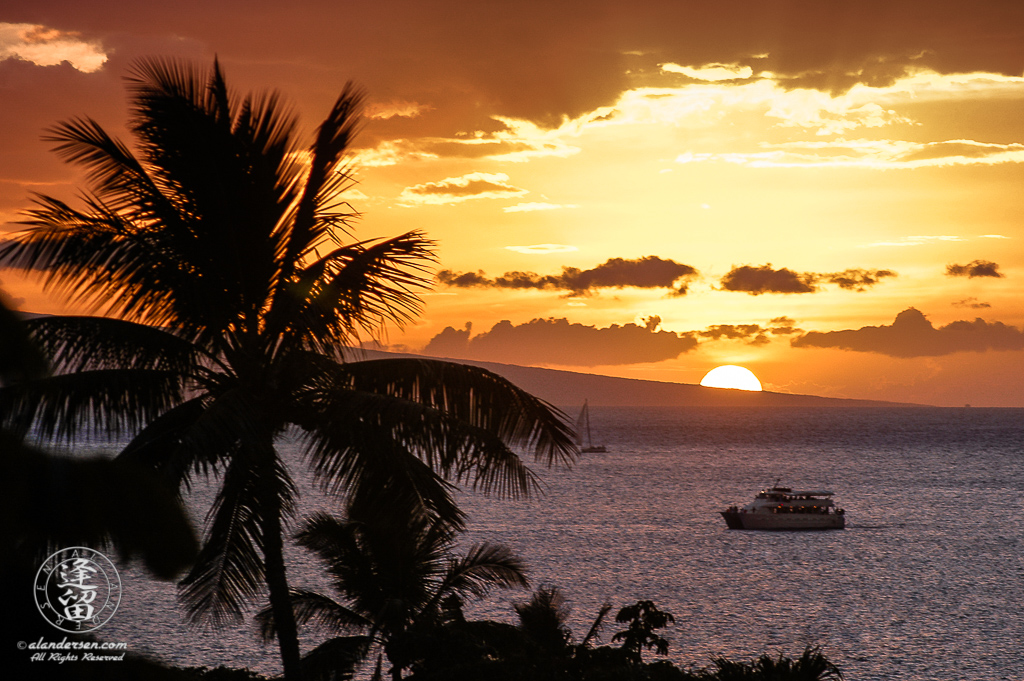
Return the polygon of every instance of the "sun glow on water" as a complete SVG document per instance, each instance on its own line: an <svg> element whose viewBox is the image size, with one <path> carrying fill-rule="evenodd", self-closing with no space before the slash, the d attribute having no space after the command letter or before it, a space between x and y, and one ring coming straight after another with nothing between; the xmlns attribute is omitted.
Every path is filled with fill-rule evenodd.
<svg viewBox="0 0 1024 681"><path fill-rule="evenodd" d="M700 386L732 389L751 391L762 391L761 383L751 371L743 367L735 365L723 365L709 371L700 382Z"/></svg>

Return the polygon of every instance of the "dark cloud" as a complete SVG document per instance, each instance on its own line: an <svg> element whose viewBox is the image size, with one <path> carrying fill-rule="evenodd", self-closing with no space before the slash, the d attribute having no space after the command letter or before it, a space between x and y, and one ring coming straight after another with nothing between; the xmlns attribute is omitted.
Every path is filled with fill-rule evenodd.
<svg viewBox="0 0 1024 681"><path fill-rule="evenodd" d="M785 335L802 332L801 329L796 328L795 324L795 320L787 317L777 317L769 321L769 332L775 335Z"/></svg>
<svg viewBox="0 0 1024 681"><path fill-rule="evenodd" d="M770 343L773 336L801 333L791 318L778 317L765 324L713 325L701 331L675 332L659 330L662 320L658 315L653 315L642 320L641 324L631 323L600 328L570 322L563 318L536 319L517 326L506 320L494 325L490 330L474 336L470 322L462 329L448 327L432 338L422 352L434 356L525 364L552 364L570 366L620 365L668 360L695 349L700 343L723 341L737 341L758 347Z"/></svg>
<svg viewBox="0 0 1024 681"><path fill-rule="evenodd" d="M493 285L493 281L487 278L483 271L458 273L450 270L443 270L438 272L436 276L439 282L446 286L462 288L483 287L487 287Z"/></svg>
<svg viewBox="0 0 1024 681"><path fill-rule="evenodd" d="M798 273L787 268L775 269L769 264L757 267L747 265L735 267L722 277L720 283L723 290L745 292L755 296L767 293L812 293L819 290L819 284L824 283L836 284L843 289L862 292L879 283L883 279L898 276L895 272L888 270L849 269L836 273Z"/></svg>
<svg viewBox="0 0 1024 681"><path fill-rule="evenodd" d="M982 352L992 350L1024 350L1024 332L1016 327L997 322L987 322L979 318L972 321L956 321L936 329L921 312L914 308L910 308L898 314L891 326L867 326L859 329L828 332L809 332L790 341L794 347L811 347L832 348L881 354L900 358L938 356L961 352Z"/></svg>
<svg viewBox="0 0 1024 681"><path fill-rule="evenodd" d="M818 290L815 285L816 275L810 274L800 274L786 268L773 269L770 263L759 267L745 266L735 267L722 278L720 282L723 290L745 292L755 296L765 293L809 293Z"/></svg>
<svg viewBox="0 0 1024 681"><path fill-rule="evenodd" d="M436 275L437 282L445 286L459 288L494 288L517 289L566 289L560 276L548 275L543 276L536 273L512 271L495 278L489 278L481 269L474 273L470 272L456 272L452 270L441 270Z"/></svg>
<svg viewBox="0 0 1024 681"><path fill-rule="evenodd" d="M998 271L999 265L991 261L979 260L975 260L965 265L953 264L947 265L946 272L946 276L957 277L980 278L978 277L1001 278L1005 276Z"/></svg>
<svg viewBox="0 0 1024 681"><path fill-rule="evenodd" d="M494 112L551 124L610 103L645 70L658 75L658 64L739 63L774 73L792 87L814 87L835 93L857 84L886 85L912 68L932 68L944 73L984 71L1019 76L1024 58L1024 3L1009 1L972 3L967 20L964 4L956 0L870 0L842 3L813 0L737 0L725 11L720 4L654 0L638 4L609 0L521 0L511 12L506 4L451 0L441 4L406 1L352 4L294 0L288 3L182 0L172 3L127 3L122 0L10 0L4 4L5 21L42 24L101 40L117 55L166 54L172 39L198 46L206 55L219 54L227 66L245 68L254 84L280 83L326 105L348 77L367 85L380 102L400 98L428 105L447 104L415 119L388 118L386 125L418 126L419 135L447 135L475 129Z"/></svg>
<svg viewBox="0 0 1024 681"><path fill-rule="evenodd" d="M769 335L790 335L801 332L795 326L795 321L787 317L773 318L766 327L759 324L721 325L714 325L695 333L698 337L712 341L725 340L741 340L751 345L767 345L770 341Z"/></svg>
<svg viewBox="0 0 1024 681"><path fill-rule="evenodd" d="M636 260L628 260L621 258L613 258L590 270L579 270L575 268L565 268L563 276L571 289L576 290L611 287L620 288L628 286L644 288L674 288L678 294L686 293L687 282L698 274L697 270L691 266L653 256L647 256Z"/></svg>
<svg viewBox="0 0 1024 681"><path fill-rule="evenodd" d="M820 279L827 282L837 284L841 289L860 291L864 291L868 288L877 284L884 278L897 277L896 273L890 270L879 270L849 269L842 272L820 275Z"/></svg>
<svg viewBox="0 0 1024 681"><path fill-rule="evenodd" d="M764 331L760 325L756 324L746 324L744 325L714 325L709 327L705 330L698 333L700 337L714 340L727 339L747 339L762 335Z"/></svg>
<svg viewBox="0 0 1024 681"><path fill-rule="evenodd" d="M25 299L21 297L10 296L4 288L2 279L0 281L0 304L5 305L11 309L18 309L25 303Z"/></svg>
<svg viewBox="0 0 1024 681"><path fill-rule="evenodd" d="M975 309L983 309L992 307L990 303L979 301L976 297L972 297L963 300L954 302L953 307L959 307Z"/></svg>
<svg viewBox="0 0 1024 681"><path fill-rule="evenodd" d="M632 260L613 258L591 269L563 267L560 275L542 275L531 272L508 272L491 280L483 272L471 273L458 273L451 270L443 270L437 274L438 281L444 285L454 287L486 287L516 289L546 289L563 290L578 294L582 294L604 288L622 288L626 287L671 289L674 295L683 295L687 292L689 283L700 274L691 266L655 256L648 256Z"/></svg>
<svg viewBox="0 0 1024 681"><path fill-rule="evenodd" d="M517 326L504 319L484 333L471 337L471 323L461 330L448 327L429 342L422 352L435 356L530 365L547 364L570 366L618 365L661 361L675 358L697 347L697 341L693 334L657 330L661 320L651 316L642 326L632 323L601 328L569 322L565 319L536 319Z"/></svg>

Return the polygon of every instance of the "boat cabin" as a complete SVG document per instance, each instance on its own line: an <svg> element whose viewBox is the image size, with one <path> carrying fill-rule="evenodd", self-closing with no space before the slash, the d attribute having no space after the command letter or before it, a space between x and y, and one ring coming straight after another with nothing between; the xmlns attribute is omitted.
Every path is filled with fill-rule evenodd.
<svg viewBox="0 0 1024 681"><path fill-rule="evenodd" d="M745 512L776 513L812 513L827 514L831 512L835 505L832 499L834 492L823 490L794 490L790 488L777 486L761 490L756 496L754 501L743 508Z"/></svg>

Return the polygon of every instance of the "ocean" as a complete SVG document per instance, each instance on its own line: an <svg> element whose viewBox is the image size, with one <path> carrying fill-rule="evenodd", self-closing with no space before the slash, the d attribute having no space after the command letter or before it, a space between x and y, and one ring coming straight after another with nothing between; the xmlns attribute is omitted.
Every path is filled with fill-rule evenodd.
<svg viewBox="0 0 1024 681"><path fill-rule="evenodd" d="M684 667L704 667L717 655L746 661L764 653L798 656L807 645L819 645L850 681L1024 681L1024 410L977 408L590 408L595 440L609 451L586 454L570 470L537 468L544 492L529 499L507 500L466 493L459 497L470 518L464 544L485 541L507 544L529 563L533 586L558 586L571 606L570 627L582 639L603 602L618 608L644 598L674 615L676 624L667 630L670 660ZM251 622L222 631L192 631L183 622L173 585L152 581L136 566L123 566L123 598L116 616L100 631L104 638L177 664L246 667L265 673L279 671L275 647L257 643ZM749 502L758 489L776 483L795 488L830 489L846 512L847 529L826 533L729 531L717 511ZM325 588L324 572L313 559L294 548L288 553L292 586ZM528 600L529 592L497 593L471 610L472 616L514 621L513 603ZM308 492L299 505L303 513L330 507L330 500ZM211 491L200 488L192 502L198 518ZM605 644L616 629L611 620L602 631ZM286 443L282 451L295 458L294 447Z"/></svg>

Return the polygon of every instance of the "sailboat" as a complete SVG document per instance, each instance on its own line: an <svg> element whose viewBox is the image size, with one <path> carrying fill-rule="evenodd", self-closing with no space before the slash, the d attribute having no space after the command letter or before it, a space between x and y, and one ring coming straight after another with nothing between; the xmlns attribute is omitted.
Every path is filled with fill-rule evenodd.
<svg viewBox="0 0 1024 681"><path fill-rule="evenodd" d="M594 445L592 441L588 402L585 400L576 424L577 442L581 452L586 453L596 453L607 452L607 448L602 445Z"/></svg>

